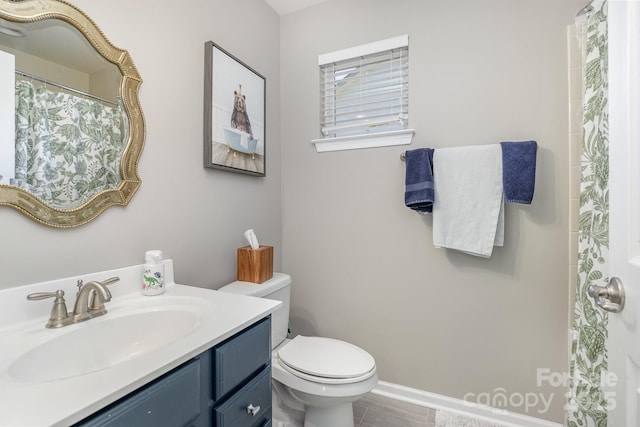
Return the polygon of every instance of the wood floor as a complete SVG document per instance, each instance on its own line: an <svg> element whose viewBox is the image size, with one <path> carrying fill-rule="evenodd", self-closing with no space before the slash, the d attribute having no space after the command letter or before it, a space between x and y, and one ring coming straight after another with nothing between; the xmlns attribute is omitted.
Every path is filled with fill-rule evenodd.
<svg viewBox="0 0 640 427"><path fill-rule="evenodd" d="M256 154L245 154L231 149L225 144L214 142L212 144L212 158L214 163L217 164L237 169L260 173L264 173L265 167L265 161L264 156Z"/></svg>

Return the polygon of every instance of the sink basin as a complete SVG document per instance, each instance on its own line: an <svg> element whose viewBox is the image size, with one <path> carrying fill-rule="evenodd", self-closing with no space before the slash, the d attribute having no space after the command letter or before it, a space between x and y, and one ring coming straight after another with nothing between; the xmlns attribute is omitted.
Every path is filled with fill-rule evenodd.
<svg viewBox="0 0 640 427"><path fill-rule="evenodd" d="M74 377L105 369L148 353L170 344L192 333L198 327L207 311L198 301L193 301L189 304L167 304L134 310L122 309L114 313L108 313L101 317L55 330L45 330L43 325L36 333L47 337L43 340L39 340L27 351L16 357L9 367L8 373L14 380L32 382L47 382Z"/></svg>

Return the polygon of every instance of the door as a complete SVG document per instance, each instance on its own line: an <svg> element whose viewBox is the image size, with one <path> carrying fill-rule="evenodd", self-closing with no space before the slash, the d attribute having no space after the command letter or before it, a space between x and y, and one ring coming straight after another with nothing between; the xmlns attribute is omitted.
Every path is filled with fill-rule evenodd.
<svg viewBox="0 0 640 427"><path fill-rule="evenodd" d="M640 426L640 154L640 1L610 0L608 5L609 57L609 144L610 244L609 253L610 277L619 277L623 283L626 299L625 305L620 313L609 313L608 339L609 374L602 380L608 403L608 425L612 427Z"/></svg>

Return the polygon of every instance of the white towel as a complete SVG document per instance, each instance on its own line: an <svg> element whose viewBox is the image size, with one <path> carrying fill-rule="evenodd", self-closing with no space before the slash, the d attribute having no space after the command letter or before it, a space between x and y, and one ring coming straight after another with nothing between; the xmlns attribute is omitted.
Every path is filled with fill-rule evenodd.
<svg viewBox="0 0 640 427"><path fill-rule="evenodd" d="M248 138L249 134L245 132L240 132L240 144L244 149L248 149Z"/></svg>
<svg viewBox="0 0 640 427"><path fill-rule="evenodd" d="M502 246L504 239L504 209L502 175L501 148L499 144L435 149L433 163L434 189L435 193L433 208L433 246L458 250L481 257L490 257L494 246Z"/></svg>

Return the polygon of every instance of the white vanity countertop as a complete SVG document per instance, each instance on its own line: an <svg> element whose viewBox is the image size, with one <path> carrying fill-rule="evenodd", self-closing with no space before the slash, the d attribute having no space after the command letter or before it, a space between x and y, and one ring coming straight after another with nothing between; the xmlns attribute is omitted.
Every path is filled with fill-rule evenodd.
<svg viewBox="0 0 640 427"><path fill-rule="evenodd" d="M72 310L76 292L75 284L78 279L103 281L114 276L120 277L120 282L109 286L113 297L106 305L108 311L112 305L115 314L120 304L130 304L140 298L193 297L205 300L211 308L211 312L196 330L175 342L143 355L135 356L111 367L79 376L46 382L32 382L14 379L9 373L9 366L19 349L7 349L0 347L0 426L68 426L81 420L247 327L256 321L270 314L282 304L276 301L225 293L207 289L181 285L173 283L173 266L171 260L165 260L166 292L158 296L140 297L141 265L3 290L0 290L0 340L22 328L33 328L33 324L40 324L44 331L53 302L52 298L42 301L26 301L26 295L33 292L64 290L68 310ZM52 336L65 332L67 328L90 327L92 322L109 317L109 312L102 317L57 329L47 329L46 333ZM56 363L52 360L51 367L55 370Z"/></svg>

